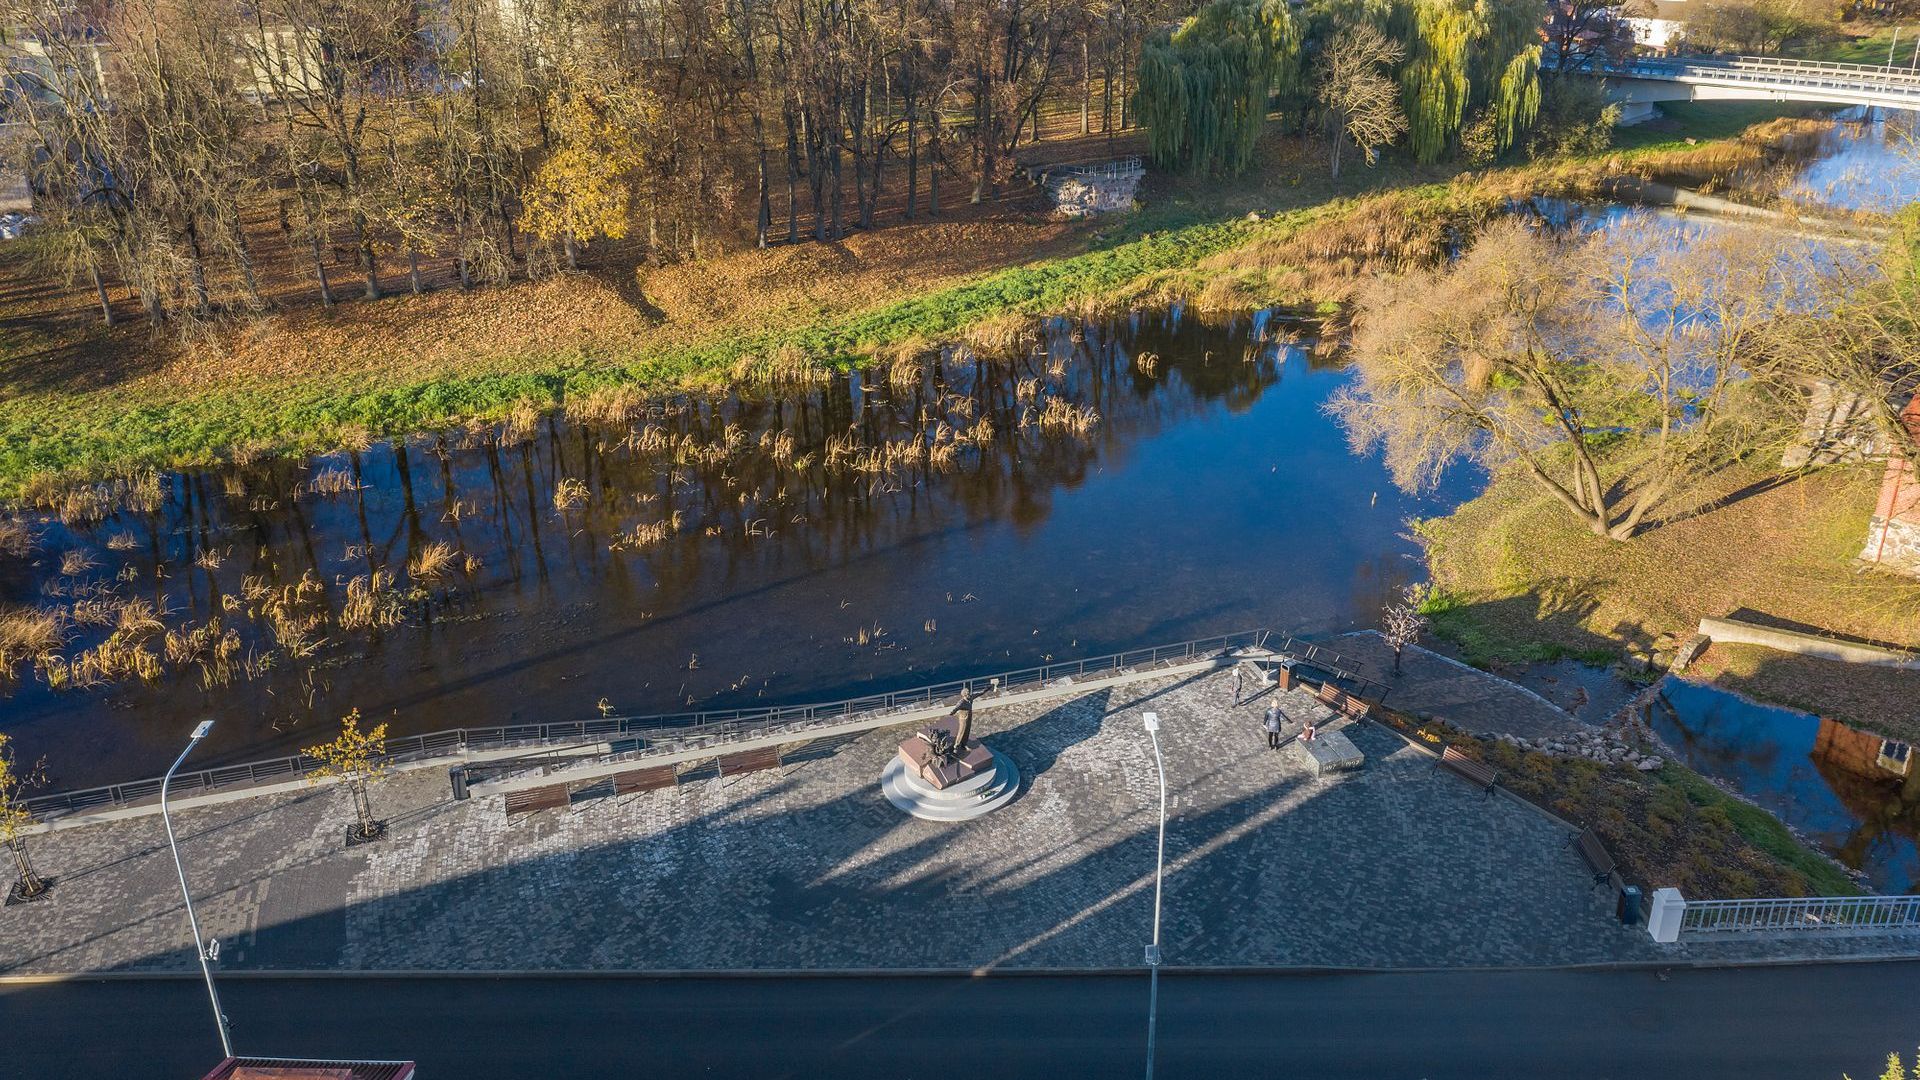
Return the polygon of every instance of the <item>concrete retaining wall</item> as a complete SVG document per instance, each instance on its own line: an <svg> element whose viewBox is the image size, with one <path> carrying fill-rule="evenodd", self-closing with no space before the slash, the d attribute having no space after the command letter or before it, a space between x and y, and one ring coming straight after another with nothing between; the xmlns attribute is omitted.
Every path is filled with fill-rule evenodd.
<svg viewBox="0 0 1920 1080"><path fill-rule="evenodd" d="M1845 641L1797 631L1781 629L1731 618L1704 618L1699 625L1699 632L1717 643L1752 644L1787 652L1844 662L1914 670L1920 670L1920 659L1913 654L1860 643Z"/></svg>

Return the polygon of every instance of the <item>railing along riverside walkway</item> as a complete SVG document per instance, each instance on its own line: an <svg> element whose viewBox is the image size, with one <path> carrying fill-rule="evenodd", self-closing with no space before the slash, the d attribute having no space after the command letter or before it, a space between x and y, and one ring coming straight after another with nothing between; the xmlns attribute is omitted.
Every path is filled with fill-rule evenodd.
<svg viewBox="0 0 1920 1080"><path fill-rule="evenodd" d="M1920 895L1772 898L1686 900L1677 889L1661 888L1654 892L1647 922L1648 933L1658 942L1672 943L1687 935L1764 934L1817 934L1825 936L1920 934Z"/></svg>
<svg viewBox="0 0 1920 1080"><path fill-rule="evenodd" d="M573 750L610 747L610 752L628 758L662 747L680 749L711 745L719 752L729 742L784 733L802 736L806 730L861 717L924 709L958 697L964 689L983 694L1041 687L1063 679L1122 674L1241 652L1262 653L1317 669L1354 695L1376 703L1385 698L1386 686L1357 674L1358 665L1330 649L1288 635L1276 641L1271 630L1258 629L821 704L631 716L557 723L454 729L388 739L384 761L395 767L479 758L523 760ZM176 774L169 791L173 800L306 780L324 764L304 753L284 757ZM157 803L162 779L156 778L33 797L24 806L37 820L52 823L64 817Z"/></svg>
<svg viewBox="0 0 1920 1080"><path fill-rule="evenodd" d="M1813 101L1877 105L1920 110L1920 71L1895 67L1747 56L1701 56L1677 58L1629 58L1618 62L1602 57L1588 58L1563 70L1619 79L1658 81L1750 91L1755 95Z"/></svg>
<svg viewBox="0 0 1920 1080"><path fill-rule="evenodd" d="M1687 901L1681 923L1682 933L1759 932L1804 932L1878 934L1901 932L1920 933L1920 895Z"/></svg>

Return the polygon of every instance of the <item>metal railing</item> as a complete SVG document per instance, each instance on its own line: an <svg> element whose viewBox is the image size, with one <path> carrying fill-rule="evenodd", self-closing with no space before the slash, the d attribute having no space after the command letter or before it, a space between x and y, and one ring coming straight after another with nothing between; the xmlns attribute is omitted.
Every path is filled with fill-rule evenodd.
<svg viewBox="0 0 1920 1080"><path fill-rule="evenodd" d="M1359 675L1356 664L1332 650L1289 636L1276 641L1271 631L1258 629L821 704L616 717L569 722L454 729L388 739L385 758L389 764L525 747L528 758L583 745L615 744L614 753L632 755L665 748L683 749L790 731L865 714L912 711L955 698L965 689L980 694L1045 686L1058 680L1169 665L1238 650L1268 651L1317 668L1354 695L1377 702L1385 697L1385 685ZM297 755L176 774L170 788L175 797L305 778L323 765L318 759ZM93 810L133 805L157 799L162 780L154 778L25 799L26 810L41 821Z"/></svg>
<svg viewBox="0 0 1920 1080"><path fill-rule="evenodd" d="M1874 934L1920 932L1920 895L1686 901L1680 924L1681 932L1820 932L1830 934Z"/></svg>
<svg viewBox="0 0 1920 1080"><path fill-rule="evenodd" d="M1737 56L1717 57L1710 56L1675 59L1634 58L1618 62L1593 57L1583 63L1582 71L1672 81L1704 81L1775 86L1795 86L1862 94L1881 94L1920 99L1920 72L1888 67L1762 57Z"/></svg>

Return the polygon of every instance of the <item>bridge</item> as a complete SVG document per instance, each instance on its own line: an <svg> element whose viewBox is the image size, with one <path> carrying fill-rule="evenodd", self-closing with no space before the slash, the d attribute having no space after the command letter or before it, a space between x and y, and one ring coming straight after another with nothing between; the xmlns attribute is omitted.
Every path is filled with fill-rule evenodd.
<svg viewBox="0 0 1920 1080"><path fill-rule="evenodd" d="M1671 101L1760 100L1816 102L1850 106L1862 105L1920 111L1920 71L1902 68L1748 56L1705 56L1677 58L1631 58L1616 62L1601 58L1565 69L1570 73L1587 73L1607 79L1610 99L1625 106L1624 123L1646 118L1655 103Z"/></svg>

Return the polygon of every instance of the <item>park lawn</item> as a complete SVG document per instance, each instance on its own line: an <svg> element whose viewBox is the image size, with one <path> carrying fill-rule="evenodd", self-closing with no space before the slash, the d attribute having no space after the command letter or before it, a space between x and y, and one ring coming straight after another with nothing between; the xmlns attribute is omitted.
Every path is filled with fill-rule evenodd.
<svg viewBox="0 0 1920 1080"><path fill-rule="evenodd" d="M1247 176L1231 180L1153 175L1142 212L1072 226L1017 207L960 209L941 219L858 233L841 242L736 252L669 268L638 267L611 256L587 272L465 292L452 287L324 308L290 305L263 319L202 328L186 339L130 324L106 332L88 321L85 299L40 285L23 273L17 253L0 259L0 488L2 499L53 483L128 470L203 465L234 454L301 453L498 417L522 405L549 408L577 395L619 385L652 394L711 389L751 379L782 357L842 368L882 349L929 345L993 318L1197 299L1202 308L1277 306L1323 312L1346 300L1356 279L1444 247L1449 228L1483 219L1507 199L1536 193L1587 194L1611 170L1660 168L1655 151L1472 172L1414 166L1399 156L1328 179L1321 140L1274 135ZM1688 146L1675 161L1712 149Z"/></svg>
<svg viewBox="0 0 1920 1080"><path fill-rule="evenodd" d="M1864 540L1879 477L1874 467L1834 467L1782 478L1761 461L1725 468L1671 503L1665 519L1628 542L1595 537L1527 476L1504 472L1479 496L1447 517L1421 523L1439 596L1433 607L1436 628L1459 643L1474 662L1578 656L1596 658L1636 651L1648 653L1694 632L1699 619L1745 609L1836 634L1920 647L1920 581L1858 569L1853 562Z"/></svg>
<svg viewBox="0 0 1920 1080"><path fill-rule="evenodd" d="M1909 66L1914 60L1914 47L1920 40L1914 29L1879 28L1863 35L1849 35L1796 45L1786 50L1786 55L1799 59L1877 66L1888 65L1890 54L1895 68Z"/></svg>
<svg viewBox="0 0 1920 1080"><path fill-rule="evenodd" d="M1753 127L1781 119L1804 119L1822 116L1834 111L1836 107L1817 103L1752 101L1682 101L1660 103L1661 118L1617 130L1614 139L1615 148L1633 155L1655 154L1684 150L1700 143L1737 138Z"/></svg>

